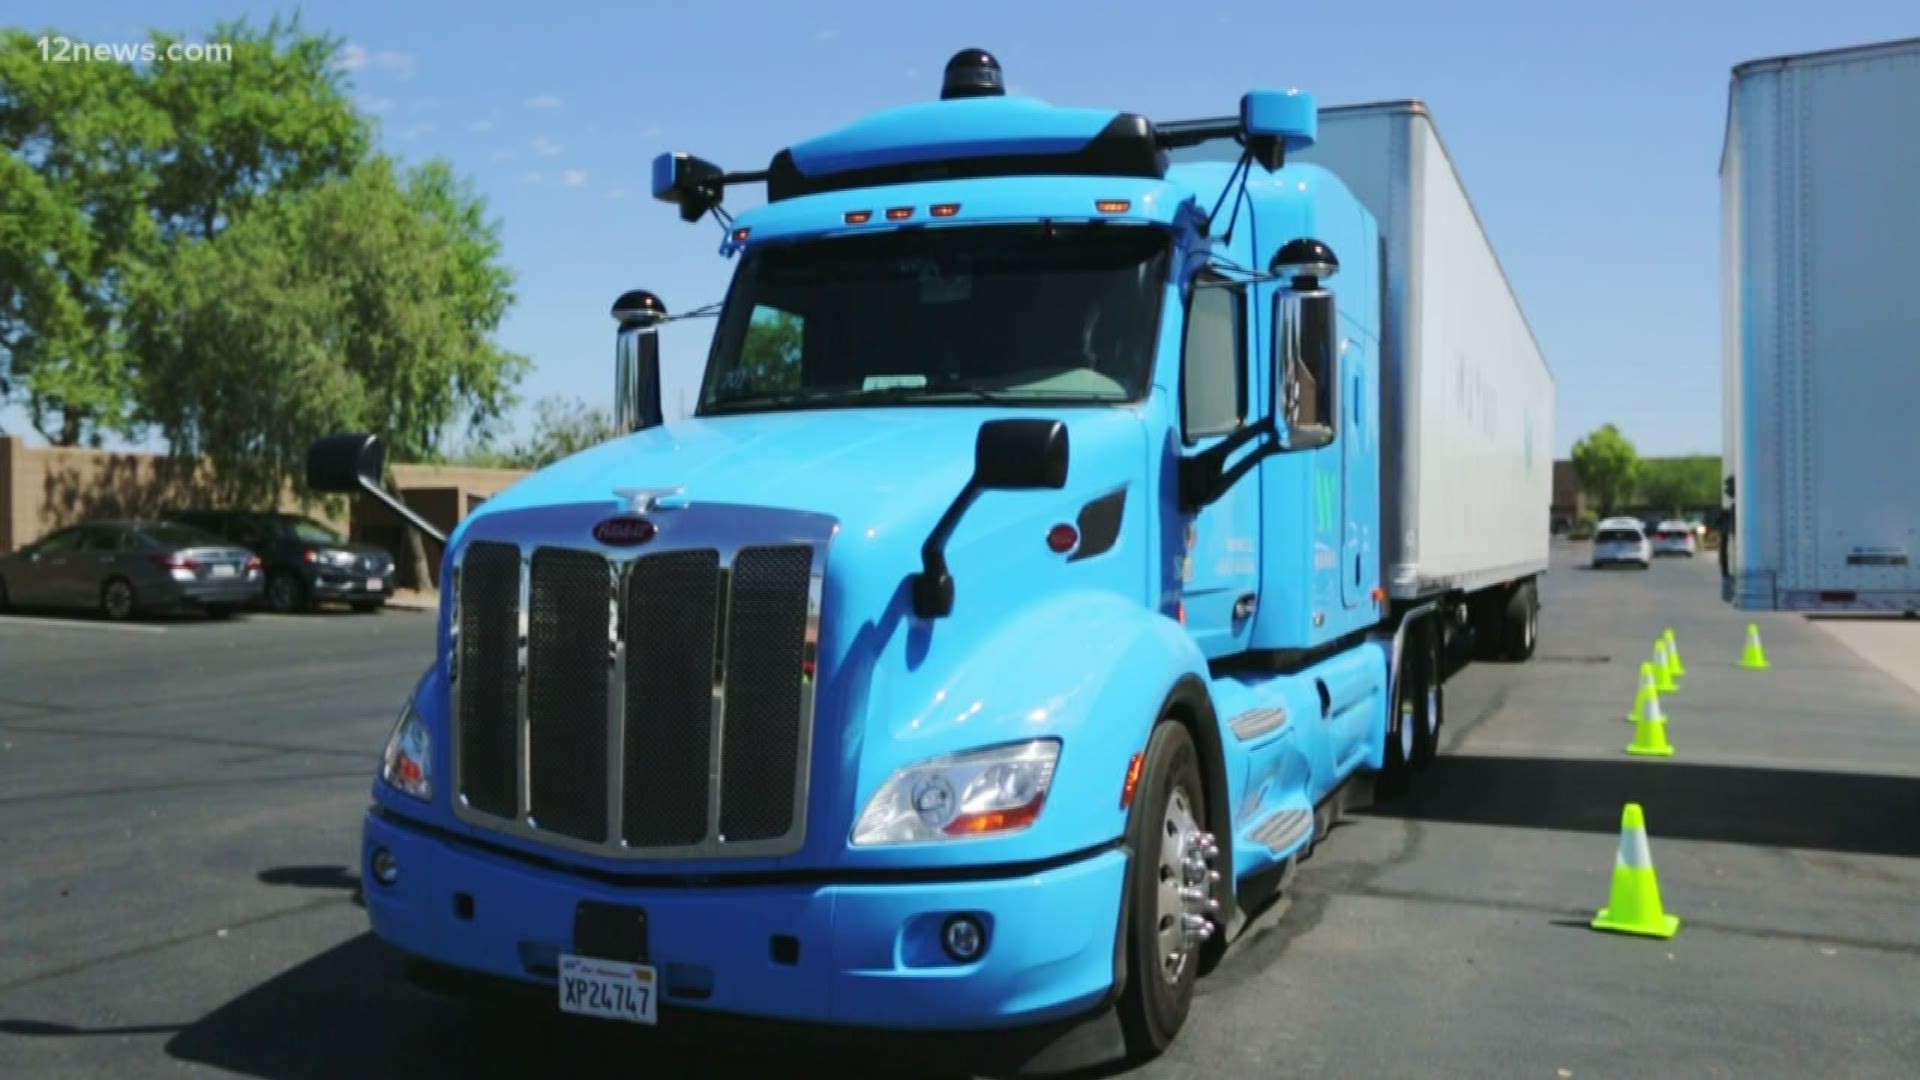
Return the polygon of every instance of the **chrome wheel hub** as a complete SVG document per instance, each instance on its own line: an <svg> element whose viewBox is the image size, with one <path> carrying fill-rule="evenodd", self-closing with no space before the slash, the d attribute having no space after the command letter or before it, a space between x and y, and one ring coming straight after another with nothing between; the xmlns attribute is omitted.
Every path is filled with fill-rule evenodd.
<svg viewBox="0 0 1920 1080"><path fill-rule="evenodd" d="M1161 975L1170 984L1178 982L1197 949L1215 934L1213 917L1220 905L1213 895L1221 874L1212 865L1220 852L1214 835L1199 828L1187 792L1177 787L1170 797L1162 828L1159 854L1156 923Z"/></svg>

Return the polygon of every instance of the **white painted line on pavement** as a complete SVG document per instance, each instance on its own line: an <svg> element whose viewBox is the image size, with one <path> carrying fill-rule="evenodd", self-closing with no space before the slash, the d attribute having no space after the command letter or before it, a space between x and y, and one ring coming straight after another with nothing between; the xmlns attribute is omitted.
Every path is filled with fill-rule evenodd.
<svg viewBox="0 0 1920 1080"><path fill-rule="evenodd" d="M82 630L96 630L156 634L163 634L168 631L168 627L107 622L52 618L38 618L11 616L0 616L0 626L19 626L31 628L44 628Z"/></svg>

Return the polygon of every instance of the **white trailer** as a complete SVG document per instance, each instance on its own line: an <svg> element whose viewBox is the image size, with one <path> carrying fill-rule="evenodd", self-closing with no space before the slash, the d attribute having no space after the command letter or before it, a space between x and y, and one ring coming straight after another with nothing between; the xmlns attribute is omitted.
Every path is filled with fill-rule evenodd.
<svg viewBox="0 0 1920 1080"><path fill-rule="evenodd" d="M1724 461L1730 540L1723 548L1723 597L1742 609L1920 611L1920 300L1920 38L1746 63L1733 68L1721 165Z"/></svg>
<svg viewBox="0 0 1920 1080"><path fill-rule="evenodd" d="M1521 658L1532 651L1537 591L1532 583L1549 562L1554 378L1427 108L1411 100L1322 108L1316 144L1291 158L1323 166L1339 176L1376 217L1385 250L1382 487L1383 579L1392 600L1404 605L1443 595L1465 599L1484 652ZM1222 140L1176 152L1176 158L1234 160L1242 148Z"/></svg>

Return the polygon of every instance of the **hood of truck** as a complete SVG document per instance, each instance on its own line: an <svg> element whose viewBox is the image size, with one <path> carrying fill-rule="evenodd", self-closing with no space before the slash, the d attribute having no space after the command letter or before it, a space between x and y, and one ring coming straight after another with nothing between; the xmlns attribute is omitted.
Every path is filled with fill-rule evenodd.
<svg viewBox="0 0 1920 1080"><path fill-rule="evenodd" d="M1068 407L1056 411L923 407L764 413L682 421L619 438L556 463L490 500L463 525L490 514L548 506L604 503L612 514L624 504L615 489L681 489L677 498L688 502L737 504L810 511L830 515L841 523L840 540L852 535L868 542L907 535L914 551L972 474L975 435L984 421L1007 416L1052 416L1068 424L1070 452L1069 484L1065 492L1007 493L1012 500L1056 502L1071 521L1070 494L1087 486L1116 483L1139 474L1145 447L1139 413L1127 408ZM968 514L968 520L995 517L990 494Z"/></svg>

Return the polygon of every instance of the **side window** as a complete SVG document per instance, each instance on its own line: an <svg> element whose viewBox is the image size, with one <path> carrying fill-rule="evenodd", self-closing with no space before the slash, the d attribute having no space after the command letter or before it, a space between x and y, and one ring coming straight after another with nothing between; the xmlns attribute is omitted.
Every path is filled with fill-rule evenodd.
<svg viewBox="0 0 1920 1080"><path fill-rule="evenodd" d="M1238 429L1245 419L1245 293L1241 287L1205 277L1195 282L1189 307L1182 362L1182 407L1184 432L1188 440L1230 433Z"/></svg>
<svg viewBox="0 0 1920 1080"><path fill-rule="evenodd" d="M115 552L121 550L124 545L125 535L122 529L112 526L90 526L83 529L79 547L80 551L90 554Z"/></svg>
<svg viewBox="0 0 1920 1080"><path fill-rule="evenodd" d="M738 366L726 373L720 391L726 395L751 394L798 389L801 385L801 367L804 321L801 316L765 305L757 305L751 314Z"/></svg>
<svg viewBox="0 0 1920 1080"><path fill-rule="evenodd" d="M79 548L83 533L81 528L74 527L49 535L33 547L36 554L44 556L71 554Z"/></svg>

